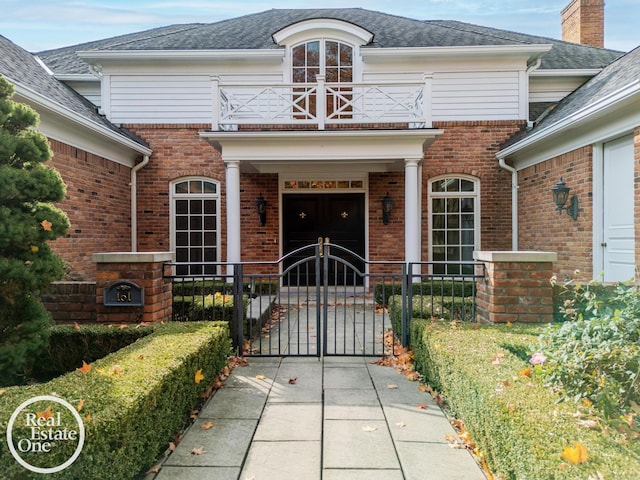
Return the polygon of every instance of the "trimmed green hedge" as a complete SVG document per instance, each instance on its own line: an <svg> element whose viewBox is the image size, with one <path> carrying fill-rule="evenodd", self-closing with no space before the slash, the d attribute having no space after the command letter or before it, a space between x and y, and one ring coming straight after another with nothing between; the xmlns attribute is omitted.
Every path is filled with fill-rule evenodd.
<svg viewBox="0 0 640 480"><path fill-rule="evenodd" d="M55 479L128 479L137 477L151 466L182 426L185 417L224 366L231 348L227 324L220 322L194 322L190 323L170 323L158 326L153 333L118 351L94 363L89 374L77 370L46 383L32 386L7 388L0 396L0 438L6 438L7 424L14 410L25 400L41 395L56 395L74 405L83 400L84 404L80 413L85 420L86 438L82 452L75 462L60 473L46 476ZM42 478L41 475L31 473L18 464L10 454L5 441L0 447L0 471L5 479ZM69 458L75 446L68 442L46 457L56 466ZM202 370L205 379L199 383L194 382L197 370Z"/></svg>
<svg viewBox="0 0 640 480"><path fill-rule="evenodd" d="M233 295L216 295L209 294L204 296L174 296L173 301L173 321L202 321L206 320L213 321L223 321L230 322L233 318ZM244 318L246 315L248 298L243 295L243 304Z"/></svg>
<svg viewBox="0 0 640 480"><path fill-rule="evenodd" d="M183 281L173 281L173 296L198 296L215 295L216 292L229 295L232 293L232 284L222 280L189 280L188 278ZM259 281L254 283L246 282L243 283L243 293L250 295L275 295L278 290L278 281Z"/></svg>
<svg viewBox="0 0 640 480"><path fill-rule="evenodd" d="M452 299L451 297L425 296L412 296L412 319L430 319L432 318L450 320L473 321L473 297L457 297ZM402 296L396 295L389 300L389 313L394 333L397 337L401 337L402 308Z"/></svg>
<svg viewBox="0 0 640 480"><path fill-rule="evenodd" d="M432 280L427 280L421 283L415 283L412 285L413 291L413 296L437 297L451 300L452 296L458 298L471 296L475 294L474 286L471 281L463 281L441 280L434 279ZM401 295L402 291L402 285L399 281L394 283L379 283L375 285L375 299L377 303L387 306L393 296Z"/></svg>
<svg viewBox="0 0 640 480"><path fill-rule="evenodd" d="M33 375L38 379L50 379L62 374L72 371L84 361L92 362L120 349L153 332L156 326L152 325L146 326L132 325L122 328L117 326L97 325L92 324L75 327L71 325L57 325L52 327L51 331L49 347L41 353L34 363Z"/></svg>
<svg viewBox="0 0 640 480"><path fill-rule="evenodd" d="M530 345L535 345L541 325L515 325L511 327L492 325L451 324L415 319L412 323L412 341L416 368L435 389L443 393L452 415L463 420L473 440L484 454L492 470L502 478L513 480L542 480L546 479L583 480L599 472L607 479L636 479L640 471L640 441L625 446L599 432L580 426L574 416L579 406L574 403L557 403L557 397L535 376L531 378L518 373L531 366L522 358ZM588 462L572 466L562 459L564 446L572 446L575 440L585 445L589 456Z"/></svg>

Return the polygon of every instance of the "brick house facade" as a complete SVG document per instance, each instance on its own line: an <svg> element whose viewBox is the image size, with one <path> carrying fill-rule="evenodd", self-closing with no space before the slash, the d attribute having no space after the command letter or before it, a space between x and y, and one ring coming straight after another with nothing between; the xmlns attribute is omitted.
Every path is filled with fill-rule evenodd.
<svg viewBox="0 0 640 480"><path fill-rule="evenodd" d="M585 279L596 275L593 231L598 220L594 203L594 150L627 131L611 132L593 142L554 151L538 133L577 112L550 108L619 56L620 52L455 22L412 20L359 9L322 10L275 10L230 20L236 37L217 24L173 26L152 31L149 37L138 34L40 53L41 60L58 76L96 103L69 98L50 83L60 81L35 69L33 57L8 42L0 44L14 59L0 64L0 73L54 98L61 112L75 101L72 134L63 135L53 127L54 117L24 91L21 95L43 113L43 131L52 141L55 165L67 184L67 196L61 206L73 222L68 236L53 246L70 265L73 278L95 280L91 253L126 251L176 251L179 261L245 261L276 260L296 244L330 232L339 235L338 222L355 217L352 233L367 260L428 261L471 261L473 250L546 250L558 253L557 274L563 276L580 269ZM549 190L562 175L580 200L580 217L572 223L554 210ZM288 212L305 219L309 208L328 209L331 201L342 202L335 221L326 213L316 221L324 226L295 239ZM588 41L571 35L579 15L599 22L604 2L574 1L563 12L569 41ZM101 126L93 145L82 144L87 121ZM382 200L387 196L394 201L388 224L382 222ZM266 223L260 226L255 205L258 198L266 200ZM269 102L289 102L288 120ZM638 165L638 134L636 125L634 164ZM190 210L192 204L209 212ZM256 97L265 103L246 103Z"/></svg>

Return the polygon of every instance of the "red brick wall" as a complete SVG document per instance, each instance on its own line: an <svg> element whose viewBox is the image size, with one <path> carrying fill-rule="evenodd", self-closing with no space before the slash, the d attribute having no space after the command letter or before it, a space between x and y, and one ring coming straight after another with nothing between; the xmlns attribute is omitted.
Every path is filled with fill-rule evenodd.
<svg viewBox="0 0 640 480"><path fill-rule="evenodd" d="M593 213L592 190L592 146L586 146L550 160L519 171L518 211L519 215L519 249L556 252L559 258L554 265L554 272L560 281L570 278L590 280L593 274L592 269L593 260L592 251L592 217ZM564 211L560 214L555 210L551 190L561 176L570 189L569 200L575 193L579 200L579 218L575 221ZM574 275L574 270L579 270L580 274Z"/></svg>
<svg viewBox="0 0 640 480"><path fill-rule="evenodd" d="M209 129L211 125L179 125L150 124L146 125L130 125L126 127L148 142L153 152L149 164L138 172L137 182L138 186L138 251L170 251L169 186L173 180L189 176L201 176L220 182L221 208L223 219L221 223L222 239L226 238L226 224L224 220L224 212L226 207L225 194L225 169L219 153L197 134L201 131ZM222 258L226 255L222 251Z"/></svg>
<svg viewBox="0 0 640 480"><path fill-rule="evenodd" d="M479 322L492 323L505 323L510 322L535 323L552 321L553 315L553 296L552 287L549 281L552 275L552 262L485 262L485 276L477 285L477 314Z"/></svg>
<svg viewBox="0 0 640 480"><path fill-rule="evenodd" d="M49 286L48 290L40 296L46 309L50 312L55 323L60 324L75 322L82 323L92 323L96 321L96 284L93 282L71 282L62 281L58 282L54 282Z"/></svg>
<svg viewBox="0 0 640 480"><path fill-rule="evenodd" d="M572 0L566 8L561 12L562 38L565 41L603 48L604 44L604 8L605 4L604 0Z"/></svg>
<svg viewBox="0 0 640 480"><path fill-rule="evenodd" d="M522 122L510 121L487 121L483 122L437 122L433 128L445 129L445 133L426 151L423 164L423 193L422 216L423 260L428 258L428 246L427 242L429 233L428 202L427 193L430 179L443 174L463 174L475 177L480 180L481 250L511 250L511 173L501 168L495 156L499 149L500 145L523 126Z"/></svg>
<svg viewBox="0 0 640 480"><path fill-rule="evenodd" d="M427 187L429 179L445 173L471 175L479 178L481 185L481 240L483 249L506 250L511 249L511 203L510 174L499 167L495 155L501 143L522 127L522 122L443 122L433 127L445 129L445 134L426 150L423 165L423 217L422 221L423 259L428 259L428 214ZM169 249L169 185L171 181L187 176L205 176L221 182L221 236L223 245L222 260L225 256L224 243L226 239L225 169L219 152L198 136L199 131L209 129L208 125L159 125L130 125L126 126L148 142L154 152L149 165L138 172L138 247L140 251L163 251ZM276 174L254 174L242 173L240 189L242 241L242 261L276 260L280 251L279 238L279 193ZM371 173L369 179L369 251L371 260L400 260L404 258L404 171L385 173ZM389 225L382 225L381 199L388 193L395 200ZM254 201L261 193L267 201L267 223L263 228L259 225Z"/></svg>
<svg viewBox="0 0 640 480"><path fill-rule="evenodd" d="M130 250L130 208L131 204L130 187L130 168L54 140L49 140L54 154L49 164L59 171L67 187L65 199L57 205L68 214L71 226L66 237L58 239L50 244L55 252L61 256L71 269L70 277L75 279L94 280L96 273L95 265L92 260L92 254L97 252Z"/></svg>

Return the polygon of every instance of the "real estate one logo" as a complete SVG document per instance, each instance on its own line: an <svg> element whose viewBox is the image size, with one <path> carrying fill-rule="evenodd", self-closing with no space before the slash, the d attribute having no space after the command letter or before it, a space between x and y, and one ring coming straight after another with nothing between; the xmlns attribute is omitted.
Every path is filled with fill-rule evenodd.
<svg viewBox="0 0 640 480"><path fill-rule="evenodd" d="M85 433L83 421L79 414L73 406L63 399L53 396L37 396L27 400L17 407L10 419L7 426L7 443L10 451L17 462L25 468L33 472L47 474L59 472L71 465L79 456L84 445ZM61 451L72 451L67 459L62 459L59 464L51 465L51 456ZM35 404L45 405L39 412ZM76 445L75 449L71 450L72 446Z"/></svg>

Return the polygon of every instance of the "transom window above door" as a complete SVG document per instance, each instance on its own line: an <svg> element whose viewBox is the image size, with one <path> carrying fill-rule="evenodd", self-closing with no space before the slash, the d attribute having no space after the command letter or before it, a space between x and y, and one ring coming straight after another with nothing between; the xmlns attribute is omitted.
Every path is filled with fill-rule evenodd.
<svg viewBox="0 0 640 480"><path fill-rule="evenodd" d="M299 45L292 48L292 77L293 83L312 83L316 81L316 76L320 74L325 75L325 81L331 83L348 83L353 81L353 47L342 42L329 40L314 40Z"/></svg>

